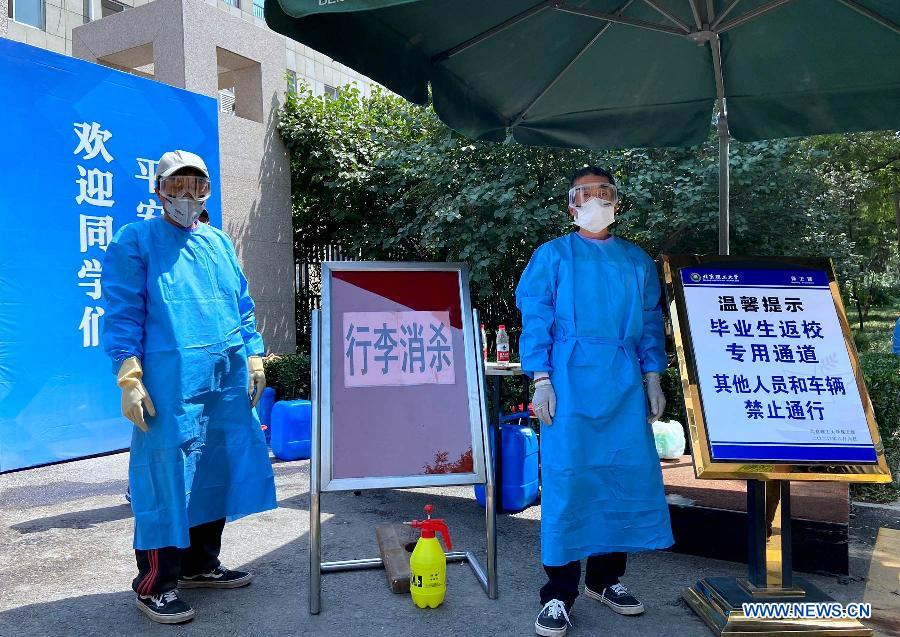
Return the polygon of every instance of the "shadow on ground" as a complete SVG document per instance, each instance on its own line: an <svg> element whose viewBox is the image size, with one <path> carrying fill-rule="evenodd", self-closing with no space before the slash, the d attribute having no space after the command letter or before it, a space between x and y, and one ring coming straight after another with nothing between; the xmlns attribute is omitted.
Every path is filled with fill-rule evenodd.
<svg viewBox="0 0 900 637"><path fill-rule="evenodd" d="M127 519L132 517L132 512L129 504L123 504L79 511L41 518L13 525L8 528L21 533L34 533L47 531L51 529L85 529L108 522Z"/></svg>
<svg viewBox="0 0 900 637"><path fill-rule="evenodd" d="M159 626L137 612L129 586L134 563L127 559L124 533L130 537L129 508L126 503L20 521L9 527L21 540L35 544L17 548L18 555L77 541L79 550L95 551L93 566L70 566L65 557L53 561L58 571L36 574L26 591L31 600L41 600L41 583L60 576L72 580L71 593L51 601L27 602L0 613L0 637L51 635L206 635L225 636L312 635L326 637L352 635L420 636L424 635L492 637L533 634L533 621L538 608L537 591L544 581L539 554L539 508L498 518L498 539L500 599L489 601L466 564L448 565L448 595L444 605L434 610L417 610L407 595L392 595L382 570L323 575L321 614L312 617L308 611L308 463L274 463L281 498L280 509L240 520L226 529L224 558L228 566L252 570L256 577L249 588L227 591L188 590L182 594L197 610L196 620L183 626ZM421 517L424 504L435 504L435 515L448 519L455 550L473 550L484 559L484 512L473 499L471 486L436 491L400 490L323 494L322 503L323 560L377 557L375 526ZM631 636L677 634L681 637L707 637L710 632L680 599L680 589L705 576L739 576L746 573L744 565L664 552L631 555L625 581L643 600L648 612L640 617L623 617L582 596L575 605L571 637L604 633ZM863 584L857 581L842 587L833 578L809 577L840 601L860 601ZM121 591L78 595L89 588L96 568ZM107 543L114 534L120 547L114 552Z"/></svg>

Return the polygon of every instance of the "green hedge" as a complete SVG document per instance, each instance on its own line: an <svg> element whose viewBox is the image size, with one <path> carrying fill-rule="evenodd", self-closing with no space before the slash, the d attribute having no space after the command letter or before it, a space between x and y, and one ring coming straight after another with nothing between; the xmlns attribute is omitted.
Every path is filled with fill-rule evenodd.
<svg viewBox="0 0 900 637"><path fill-rule="evenodd" d="M674 420L680 422L685 428L686 437L688 437L687 426L687 419L683 394L681 384L681 378L677 366L669 367L662 375L661 382L666 398L666 408L661 420Z"/></svg>
<svg viewBox="0 0 900 637"><path fill-rule="evenodd" d="M274 388L276 393L276 400L310 399L310 357L304 353L295 355L277 356L267 357L264 361L264 367L268 386Z"/></svg>
<svg viewBox="0 0 900 637"><path fill-rule="evenodd" d="M894 483L887 485L853 485L852 490L853 495L861 499L879 502L889 502L900 498L900 486L897 479L900 474L900 358L892 354L872 354L860 355L861 365L878 424L889 466L894 473L895 479Z"/></svg>

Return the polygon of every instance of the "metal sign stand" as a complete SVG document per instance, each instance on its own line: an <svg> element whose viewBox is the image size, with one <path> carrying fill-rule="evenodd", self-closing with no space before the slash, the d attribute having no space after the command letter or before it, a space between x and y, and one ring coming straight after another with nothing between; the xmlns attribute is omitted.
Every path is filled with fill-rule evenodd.
<svg viewBox="0 0 900 637"><path fill-rule="evenodd" d="M869 637L874 633L854 617L809 617L805 606L782 606L779 610L789 608L784 619L749 617L744 613L744 603L828 604L836 601L810 582L793 576L791 537L790 480L888 483L891 479L868 393L859 374L860 367L831 262L825 258L793 257L728 257L728 240L727 233L720 235L720 255L663 255L663 270L689 425L695 474L698 479L722 478L747 480L748 576L744 578L712 577L700 579L693 587L682 589L682 596L716 635L841 636ZM831 465L753 460L713 461L700 391L700 384L692 336L689 327L686 298L680 272L682 268L695 266L730 267L760 269L797 268L825 272L862 403L877 459L877 463L853 462ZM723 150L723 159L727 157L727 128L724 100L720 100L719 132ZM727 189L720 193L727 216ZM838 615L834 606L828 612ZM721 169L727 171L727 160Z"/></svg>
<svg viewBox="0 0 900 637"><path fill-rule="evenodd" d="M701 579L692 587L683 589L682 597L717 635L759 635L848 636L870 637L874 632L854 618L809 618L765 619L747 617L743 611L743 603L773 602L804 603L827 603L835 601L813 584L803 579L793 577L792 566L790 494L790 480L747 480L747 500L749 569L748 578L713 577Z"/></svg>
<svg viewBox="0 0 900 637"><path fill-rule="evenodd" d="M384 565L381 558L369 558L327 562L321 562L321 445L321 412L320 380L322 357L321 337L322 321L321 310L313 310L312 315L311 373L312 407L310 482L310 524L309 528L310 556L309 609L311 614L319 614L321 607L321 577L323 573L333 573L359 570L382 569ZM497 599L496 510L494 479L488 436L484 368L479 330L475 330L478 389L481 402L483 447L485 451L485 498L486 550L486 570L472 551L454 551L446 553L448 563L467 562L489 599ZM479 325L477 310L473 311L474 325Z"/></svg>

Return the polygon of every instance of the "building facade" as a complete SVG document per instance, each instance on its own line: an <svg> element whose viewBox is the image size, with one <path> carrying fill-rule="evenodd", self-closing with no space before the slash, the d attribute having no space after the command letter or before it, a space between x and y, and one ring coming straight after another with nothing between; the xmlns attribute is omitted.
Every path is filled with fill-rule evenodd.
<svg viewBox="0 0 900 637"><path fill-rule="evenodd" d="M276 128L276 118L287 88L299 81L307 82L316 95L331 95L341 86L355 84L364 95L371 91L370 81L314 51L267 29L261 17L262 0L230 0L234 5L215 0L0 0L0 35L217 98L219 102L219 139L223 229L232 237L257 305L257 321L270 353L293 353L296 347L295 290L296 275L291 217L290 162Z"/></svg>
<svg viewBox="0 0 900 637"><path fill-rule="evenodd" d="M76 27L147 4L156 0L0 0L0 35L15 40L68 55L73 55L72 32ZM293 81L306 82L316 95L332 94L340 87L353 84L366 96L373 86L369 79L302 44L278 35L284 46L285 71ZM263 18L263 0L203 0L208 4L247 23L270 33Z"/></svg>

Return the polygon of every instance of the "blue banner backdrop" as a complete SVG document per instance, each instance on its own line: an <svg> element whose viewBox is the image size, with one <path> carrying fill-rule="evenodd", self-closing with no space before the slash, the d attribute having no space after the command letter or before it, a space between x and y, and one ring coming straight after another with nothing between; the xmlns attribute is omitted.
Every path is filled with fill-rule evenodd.
<svg viewBox="0 0 900 637"><path fill-rule="evenodd" d="M0 473L128 448L132 425L120 415L120 395L110 362L99 343L103 320L102 268L106 245L121 226L162 214L153 192L155 163L166 150L185 149L205 158L214 184L209 206L211 224L221 227L217 105L214 99L112 69L0 38L0 92L6 129L0 141L0 411Z"/></svg>

